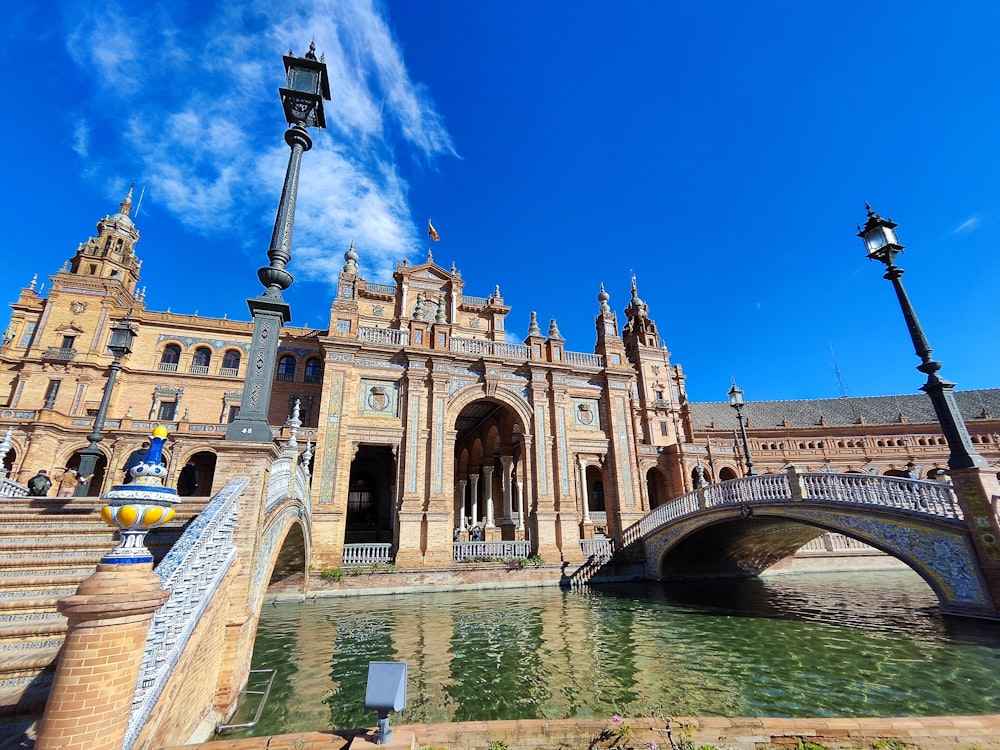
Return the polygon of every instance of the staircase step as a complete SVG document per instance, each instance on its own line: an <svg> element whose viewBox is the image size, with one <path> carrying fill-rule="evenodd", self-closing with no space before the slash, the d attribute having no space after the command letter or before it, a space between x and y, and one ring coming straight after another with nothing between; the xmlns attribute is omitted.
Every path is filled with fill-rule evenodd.
<svg viewBox="0 0 1000 750"><path fill-rule="evenodd" d="M19 679L21 675L32 676L52 665L57 658L61 644L44 648L27 649L22 653L13 652L4 654L4 658L0 662L0 686L6 685Z"/></svg>

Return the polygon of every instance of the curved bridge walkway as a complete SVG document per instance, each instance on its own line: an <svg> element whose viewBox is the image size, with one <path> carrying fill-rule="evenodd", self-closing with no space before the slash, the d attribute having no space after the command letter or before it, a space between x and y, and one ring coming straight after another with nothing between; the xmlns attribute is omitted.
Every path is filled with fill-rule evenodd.
<svg viewBox="0 0 1000 750"><path fill-rule="evenodd" d="M730 534L753 535L755 527L745 521L767 519L787 525L841 533L879 549L905 562L926 580L938 596L943 612L973 613L991 608L991 599L976 556L968 526L951 485L937 482L857 474L801 473L791 466L786 473L761 475L726 481L691 492L660 506L623 532L624 545L642 544L647 576L660 579L670 555L686 540L721 524L745 523ZM769 564L794 551L794 547L769 557Z"/></svg>

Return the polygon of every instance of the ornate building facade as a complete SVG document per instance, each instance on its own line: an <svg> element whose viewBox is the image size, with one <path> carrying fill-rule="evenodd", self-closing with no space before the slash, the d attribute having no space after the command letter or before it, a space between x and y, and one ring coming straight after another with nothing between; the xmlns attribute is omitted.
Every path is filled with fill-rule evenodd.
<svg viewBox="0 0 1000 750"><path fill-rule="evenodd" d="M434 263L398 263L392 284L370 283L361 274L354 246L346 252L327 331L287 327L282 332L269 417L277 441L296 432L312 463L312 560L318 565L339 565L346 543L391 542L397 566L450 565L454 539L524 540L547 561L583 559L581 541L606 535L613 539L650 509L697 486L743 475L746 460L728 403L689 403L682 368L673 362L634 280L622 326L603 287L597 297L593 352L568 351L554 319L544 332L533 314L523 343L506 340L506 305L498 287L486 296L467 295L460 271ZM138 334L113 390L91 495L120 482L125 460L159 422L172 432L168 480L183 495L209 495L221 487L214 458L240 405L252 333L249 322L147 310L139 283L138 232L131 217L131 193L51 279L47 295L33 281L16 299L0 352L0 429L7 431L4 468L21 483L41 468L54 474L78 464L107 382L111 355L106 351L110 327L126 317ZM946 468L947 449L925 395L747 403L750 452L758 472L781 471L793 464L805 469L933 476ZM992 464L1000 460L1000 389L956 393L976 447ZM297 403L300 426L287 424Z"/></svg>

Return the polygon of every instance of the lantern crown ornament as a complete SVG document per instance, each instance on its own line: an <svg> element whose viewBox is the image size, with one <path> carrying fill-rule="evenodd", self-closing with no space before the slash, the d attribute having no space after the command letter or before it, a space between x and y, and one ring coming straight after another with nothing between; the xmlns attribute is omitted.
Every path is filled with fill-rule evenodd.
<svg viewBox="0 0 1000 750"><path fill-rule="evenodd" d="M877 260L883 263L888 267L894 264L894 258L905 248L899 243L895 230L898 225L891 220L881 218L866 201L867 220L863 228L859 226L857 236L863 240L867 253L867 257L871 260Z"/></svg>
<svg viewBox="0 0 1000 750"><path fill-rule="evenodd" d="M115 486L102 497L110 503L101 510L101 517L107 524L118 528L121 536L118 546L102 558L102 564L116 564L151 563L154 558L144 544L145 536L150 530L164 525L174 518L175 507L180 501L175 490L163 486L167 471L162 462L162 452L168 433L165 427L158 425L152 432L149 450L144 460L130 470L131 480L129 484Z"/></svg>

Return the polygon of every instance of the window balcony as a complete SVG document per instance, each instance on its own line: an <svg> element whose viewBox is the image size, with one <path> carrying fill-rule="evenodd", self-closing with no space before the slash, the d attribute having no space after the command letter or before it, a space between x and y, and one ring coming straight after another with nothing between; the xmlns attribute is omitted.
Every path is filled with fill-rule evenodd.
<svg viewBox="0 0 1000 750"><path fill-rule="evenodd" d="M221 367L220 370L220 375L224 377L238 377L239 367Z"/></svg>
<svg viewBox="0 0 1000 750"><path fill-rule="evenodd" d="M69 361L73 359L76 353L75 349L71 348L55 347L48 347L43 355L43 359L57 361Z"/></svg>
<svg viewBox="0 0 1000 750"><path fill-rule="evenodd" d="M177 372L178 368L178 363L163 362L159 362L157 366L157 370L161 372Z"/></svg>
<svg viewBox="0 0 1000 750"><path fill-rule="evenodd" d="M303 383L310 383L317 384L322 382L322 376L320 375L306 374L303 379Z"/></svg>
<svg viewBox="0 0 1000 750"><path fill-rule="evenodd" d="M189 374L207 375L209 369L207 365L196 365L192 364L189 369Z"/></svg>
<svg viewBox="0 0 1000 750"><path fill-rule="evenodd" d="M275 380L282 382L294 382L294 373L289 373L277 372Z"/></svg>

